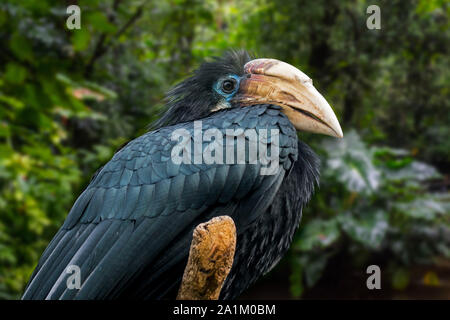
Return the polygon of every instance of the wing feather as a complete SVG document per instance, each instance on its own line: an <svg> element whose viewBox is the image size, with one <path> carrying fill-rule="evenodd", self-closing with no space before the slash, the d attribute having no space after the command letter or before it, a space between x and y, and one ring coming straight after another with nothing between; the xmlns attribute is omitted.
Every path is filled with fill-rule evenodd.
<svg viewBox="0 0 450 320"><path fill-rule="evenodd" d="M239 233L267 208L289 169L284 162L297 157L295 129L291 126L283 129L280 135L280 148L285 148L277 174L270 176L260 176L260 165L240 164L174 164L170 158L170 152L177 142L171 140L171 133L178 128L188 129L194 137L192 123L186 123L160 129L146 134L132 141L117 152L114 156L96 175L87 188L76 201L64 224L43 254L24 294L23 299L104 299L118 296L125 293L132 297L134 292L141 297L161 297L178 283L182 274L179 270L187 257L192 230L198 224L218 215L229 214L236 220ZM203 120L206 128L214 126L225 132L227 124L234 124L242 128L261 128L260 120L266 122L265 128L280 129L281 124L286 125L285 117L277 106L262 105L219 112ZM79 265L82 285L80 289L69 289L66 284L69 275L65 271L68 265Z"/></svg>

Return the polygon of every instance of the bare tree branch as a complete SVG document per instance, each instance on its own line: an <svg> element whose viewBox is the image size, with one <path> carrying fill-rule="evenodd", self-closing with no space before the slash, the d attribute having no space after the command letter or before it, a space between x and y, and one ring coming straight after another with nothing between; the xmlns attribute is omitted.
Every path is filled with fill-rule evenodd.
<svg viewBox="0 0 450 320"><path fill-rule="evenodd" d="M218 300L223 284L227 277L232 266L233 262L236 244L236 229L233 220L228 216L221 216L212 219L205 223L198 225L194 231L187 265L185 269L182 282L177 297L178 300Z"/></svg>

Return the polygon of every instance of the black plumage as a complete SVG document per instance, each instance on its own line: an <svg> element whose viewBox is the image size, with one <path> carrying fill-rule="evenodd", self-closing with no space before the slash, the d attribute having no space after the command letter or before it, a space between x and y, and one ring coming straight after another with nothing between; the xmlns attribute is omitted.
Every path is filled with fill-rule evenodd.
<svg viewBox="0 0 450 320"><path fill-rule="evenodd" d="M169 109L155 125L154 130L130 142L116 153L109 163L100 169L86 189L76 201L63 225L44 252L27 286L23 299L104 299L127 298L150 299L173 298L179 285L186 262L193 230L198 224L220 215L229 215L235 220L238 233L237 248L233 266L221 293L221 298L233 299L275 265L285 253L300 222L302 208L309 199L319 178L318 159L308 146L298 140L296 131L279 106L266 104L243 107L228 101L212 89L215 82L222 77L230 74L244 76L244 65L250 58L246 52L229 52L223 57L204 64L189 78L173 89L169 95ZM229 128L262 129L277 129L280 133L279 145L280 149L279 168L274 175L260 175L261 164L174 164L171 160L171 151L177 142L170 139L173 130L183 128L193 134L192 120L202 119L203 129L217 128L224 134ZM68 289L66 283L69 274L64 271L70 264L81 267L82 289ZM211 112L212 107L224 103L229 105L225 110Z"/></svg>

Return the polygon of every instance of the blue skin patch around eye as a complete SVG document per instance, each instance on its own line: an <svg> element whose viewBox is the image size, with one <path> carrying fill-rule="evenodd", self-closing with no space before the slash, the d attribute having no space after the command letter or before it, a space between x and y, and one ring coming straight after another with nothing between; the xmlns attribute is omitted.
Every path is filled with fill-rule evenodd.
<svg viewBox="0 0 450 320"><path fill-rule="evenodd" d="M229 102L234 95L235 95L239 88L240 81L240 77L236 75L230 75L223 78L222 78L218 81L216 83L213 88L219 94L224 97L227 102ZM223 92L222 88L222 84L225 80L229 79L232 78L236 80L236 85L233 91L229 93L227 93Z"/></svg>

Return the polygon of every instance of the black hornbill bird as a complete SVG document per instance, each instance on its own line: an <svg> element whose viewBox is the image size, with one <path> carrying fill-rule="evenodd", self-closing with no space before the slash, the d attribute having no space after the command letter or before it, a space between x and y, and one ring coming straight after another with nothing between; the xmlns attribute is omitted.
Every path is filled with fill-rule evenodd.
<svg viewBox="0 0 450 320"><path fill-rule="evenodd" d="M338 120L328 103L314 87L310 78L292 65L273 59L252 59L245 51L230 51L223 56L202 64L191 76L169 91L168 108L153 130L133 140L120 149L107 164L98 170L88 186L75 202L64 223L44 252L26 288L23 299L158 299L175 297L187 260L193 229L199 224L219 215L231 215L237 227L237 247L232 268L221 291L221 299L232 299L237 297L261 276L273 268L286 252L300 221L303 207L310 198L319 177L319 161L311 149L298 139L296 129L339 137L343 136ZM200 121L202 135L212 128L214 132L233 138L224 142L216 134L200 142L200 153L204 152L215 141L214 161L174 161L173 150L184 141L185 150L195 153L189 143L196 144L195 121ZM268 149L278 147L278 156L265 162L249 160L251 135L242 134L243 129L259 132L263 129L276 133L264 137ZM245 160L225 161L218 155L228 147L239 149L238 136L245 137ZM81 288L67 287L67 280L71 275L66 268L74 265L79 268ZM276 170L270 174L262 174L261 169L275 163ZM173 133L182 129L188 135L174 139Z"/></svg>

